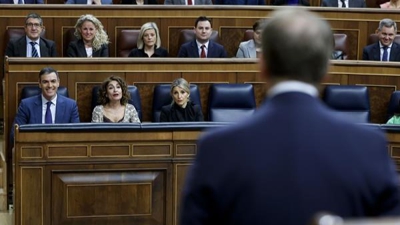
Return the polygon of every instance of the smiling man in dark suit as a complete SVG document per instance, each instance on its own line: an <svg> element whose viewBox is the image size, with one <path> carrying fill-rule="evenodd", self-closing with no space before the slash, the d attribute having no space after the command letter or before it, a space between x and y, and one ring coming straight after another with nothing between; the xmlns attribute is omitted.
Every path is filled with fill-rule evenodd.
<svg viewBox="0 0 400 225"><path fill-rule="evenodd" d="M194 29L195 35L195 40L184 43L180 48L178 53L178 57L205 58L226 58L227 54L223 46L209 39L212 33L211 20L204 16L201 16L196 20Z"/></svg>
<svg viewBox="0 0 400 225"><path fill-rule="evenodd" d="M383 132L359 125L338 116L319 100L317 87L327 74L333 39L332 31L328 23L317 15L299 7L292 8L277 9L268 20L262 31L262 56L260 60L260 74L266 83L268 98L252 117L234 125L207 132L199 139L196 159L187 176L182 194L181 215L180 225L283 225L301 225L310 224L312 217L320 211L329 212L345 218L375 216L400 215L399 182L395 167L388 154L387 143Z"/></svg>
<svg viewBox="0 0 400 225"><path fill-rule="evenodd" d="M379 26L377 30L379 41L363 48L363 60L384 61L400 61L400 45L395 42L394 41L397 31L397 27L396 22L390 19L384 19L380 21Z"/></svg>
<svg viewBox="0 0 400 225"><path fill-rule="evenodd" d="M26 35L22 37L15 40L10 40L6 48L5 56L14 57L57 57L56 46L53 41L45 39L40 36L43 31L43 21L40 15L32 13L26 16L25 23L25 33Z"/></svg>

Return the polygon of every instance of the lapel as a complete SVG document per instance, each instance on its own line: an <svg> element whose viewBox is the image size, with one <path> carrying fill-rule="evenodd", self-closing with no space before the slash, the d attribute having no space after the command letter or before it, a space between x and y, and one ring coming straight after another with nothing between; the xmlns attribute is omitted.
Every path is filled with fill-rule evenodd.
<svg viewBox="0 0 400 225"><path fill-rule="evenodd" d="M247 52L248 50L248 56L249 54L250 58L257 58L256 53L255 43L254 40L251 40L248 45Z"/></svg>
<svg viewBox="0 0 400 225"><path fill-rule="evenodd" d="M36 124L40 124L44 122L42 122L43 114L42 96L41 94L39 95L38 95L34 102L34 109L32 109L34 113L33 112L33 116L32 114L33 119L32 123Z"/></svg>
<svg viewBox="0 0 400 225"><path fill-rule="evenodd" d="M375 43L375 44L372 49L372 53L373 59L374 61L378 61L382 60L380 58L380 51L379 42Z"/></svg>
<svg viewBox="0 0 400 225"><path fill-rule="evenodd" d="M49 51L44 40L41 37L40 39L40 53L41 53L40 57L49 57Z"/></svg>
<svg viewBox="0 0 400 225"><path fill-rule="evenodd" d="M25 35L19 39L18 42L18 52L21 58L22 57L27 57L27 46L26 37Z"/></svg>
<svg viewBox="0 0 400 225"><path fill-rule="evenodd" d="M207 55L207 58L211 58L214 57L215 53L214 54L215 48L214 44L210 39L209 42Z"/></svg>
<svg viewBox="0 0 400 225"><path fill-rule="evenodd" d="M194 56L198 58L200 57L199 54L199 52L197 46L196 39L192 41L191 46L191 50ZM208 58L208 55L207 56Z"/></svg>
<svg viewBox="0 0 400 225"><path fill-rule="evenodd" d="M394 42L393 42L390 53L389 61L397 61L396 58L397 54L399 53L399 49L397 44Z"/></svg>
<svg viewBox="0 0 400 225"><path fill-rule="evenodd" d="M79 39L77 42L77 49L79 52L78 56L79 55L82 55L83 57L87 57L87 55L84 44L82 39Z"/></svg>
<svg viewBox="0 0 400 225"><path fill-rule="evenodd" d="M57 95L56 113L55 118L55 123L63 123L63 119L65 114L65 106L64 102L65 102L64 98L60 95Z"/></svg>

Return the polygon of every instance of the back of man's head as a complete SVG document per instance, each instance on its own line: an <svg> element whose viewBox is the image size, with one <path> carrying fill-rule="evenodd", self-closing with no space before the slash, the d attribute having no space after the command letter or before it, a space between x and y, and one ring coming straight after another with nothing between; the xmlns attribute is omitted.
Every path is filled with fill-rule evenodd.
<svg viewBox="0 0 400 225"><path fill-rule="evenodd" d="M329 63L329 59L332 52L332 42L333 37L330 26L317 15L303 9L293 8L278 10L273 13L271 18L266 21L262 35L262 50L267 72L270 79L281 80L286 80L286 79L303 81L304 82L317 84L326 75Z"/></svg>

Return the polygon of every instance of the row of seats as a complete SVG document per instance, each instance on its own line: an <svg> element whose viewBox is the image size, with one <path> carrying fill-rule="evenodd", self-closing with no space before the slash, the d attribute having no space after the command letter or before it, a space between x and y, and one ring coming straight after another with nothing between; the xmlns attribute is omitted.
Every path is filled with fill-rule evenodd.
<svg viewBox="0 0 400 225"><path fill-rule="evenodd" d="M208 103L208 120L215 122L230 122L239 120L244 117L250 116L256 110L256 104L253 85L249 84L210 84ZM359 123L368 123L370 119L370 102L368 88L364 86L346 85L327 85L323 93L322 100L330 107L335 110L339 117L345 117L354 122ZM159 122L161 107L172 103L172 98L170 94L170 84L160 84L155 86L153 92L152 115L152 122ZM140 93L136 86L131 85L127 87L131 97L129 103L134 105L138 112L140 118L142 121L142 110ZM388 109L388 119L395 113L400 113L400 109L399 105L400 99L400 91L394 91L391 97ZM190 99L202 109L199 87L195 84L190 84ZM41 93L40 87L34 86L27 86L22 89L21 99L31 96L37 95ZM92 90L92 101L91 105L92 111L97 104L99 86L95 86ZM59 87L58 94L68 97L68 90L64 87Z"/></svg>
<svg viewBox="0 0 400 225"><path fill-rule="evenodd" d="M140 29L123 29L118 33L117 38L117 57L128 57L129 53L135 48L137 48L137 40L139 35ZM335 50L344 52L344 59L347 59L348 54L347 39L347 34L334 34L335 44ZM8 41L12 39L17 39L25 35L24 27L13 27L11 28L7 28L5 41L9 42ZM63 57L66 57L68 44L77 39L74 35L75 28L67 29L63 37ZM194 31L191 29L184 29L181 30L178 42L178 46L180 46L184 43L193 40L195 37ZM242 41L247 41L253 39L253 30L246 30L243 37ZM216 42L219 42L219 32L213 29L210 39ZM44 29L41 35L45 39L46 34Z"/></svg>
<svg viewBox="0 0 400 225"><path fill-rule="evenodd" d="M208 110L209 120L216 122L231 122L236 121L245 116L251 115L256 110L256 105L253 86L250 84L214 84L210 86ZM170 94L170 84L160 84L154 87L153 97L152 118L152 122L159 122L160 118L161 108L166 105L171 104L173 100ZM142 122L142 114L141 99L139 91L136 86L130 85L127 88L131 98L129 101L130 104L134 105L138 113L140 119ZM22 89L21 98L22 99L40 94L42 90L37 86L27 86ZM194 84L190 84L190 100L202 107L200 93L198 86ZM92 111L98 103L98 93L100 86L95 86L92 90L92 100L91 107ZM57 93L64 96L69 97L66 87L62 87L60 86Z"/></svg>

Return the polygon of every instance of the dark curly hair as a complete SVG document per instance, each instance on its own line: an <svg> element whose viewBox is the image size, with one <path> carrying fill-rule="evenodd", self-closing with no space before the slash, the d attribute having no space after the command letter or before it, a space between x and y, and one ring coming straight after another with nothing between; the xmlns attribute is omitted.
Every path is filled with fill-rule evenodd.
<svg viewBox="0 0 400 225"><path fill-rule="evenodd" d="M110 102L109 98L107 96L107 88L109 84L111 81L115 81L121 86L122 92L122 97L120 101L121 105L125 105L128 101L130 99L130 95L128 92L128 88L125 82L121 77L115 76L111 76L106 79L103 82L100 89L99 90L98 97L99 95L98 102L99 104L104 105L105 105Z"/></svg>

